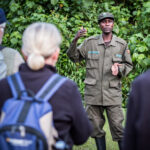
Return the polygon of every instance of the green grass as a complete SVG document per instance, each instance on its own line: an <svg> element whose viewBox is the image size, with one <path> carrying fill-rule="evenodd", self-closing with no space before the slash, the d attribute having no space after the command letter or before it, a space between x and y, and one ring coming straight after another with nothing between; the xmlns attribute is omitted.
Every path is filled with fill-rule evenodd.
<svg viewBox="0 0 150 150"><path fill-rule="evenodd" d="M111 134L109 128L107 117L106 118L106 122L104 128L104 129L106 132L106 150L119 150L118 145L118 143L113 141L112 140ZM73 150L96 150L95 140L93 138L89 138L87 142L84 144L80 146L74 146ZM125 116L126 111L127 110L123 109L124 115L125 117L126 115Z"/></svg>

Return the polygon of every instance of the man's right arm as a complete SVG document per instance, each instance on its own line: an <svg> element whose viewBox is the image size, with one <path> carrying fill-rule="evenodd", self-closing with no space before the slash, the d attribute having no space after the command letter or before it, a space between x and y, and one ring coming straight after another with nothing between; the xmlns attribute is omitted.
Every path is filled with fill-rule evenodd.
<svg viewBox="0 0 150 150"><path fill-rule="evenodd" d="M85 30L82 26L81 30L78 31L74 39L71 44L69 49L67 50L67 54L70 59L74 62L78 62L84 59L84 49L83 51L84 47L84 44L81 44L78 48L77 46L77 42L79 38L85 36L86 32L87 32L86 29Z"/></svg>

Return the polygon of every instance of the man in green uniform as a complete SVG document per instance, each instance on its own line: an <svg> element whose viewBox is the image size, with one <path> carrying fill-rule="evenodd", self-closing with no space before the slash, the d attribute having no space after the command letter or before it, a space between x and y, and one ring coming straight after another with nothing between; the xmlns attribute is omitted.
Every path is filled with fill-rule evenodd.
<svg viewBox="0 0 150 150"><path fill-rule="evenodd" d="M86 34L86 29L82 28L82 29L78 31L70 47L67 52L67 54L72 61L76 62L80 61L84 59L86 62L86 77L84 82L85 84L85 99L87 106L86 110L89 118L93 125L94 130L92 136L95 139L98 150L106 150L105 137L105 132L103 128L105 121L104 114L104 110L106 110L107 117L109 122L110 130L114 141L118 141L119 147L121 150L121 142L123 135L123 131L122 122L124 118L121 106L122 103L121 78L127 75L132 69L132 62L129 49L127 43L122 39L113 35L112 32L114 24L114 17L111 13L105 12L107 13L101 13L98 18L98 23L102 32L102 34L98 36L93 36L88 38L77 48L77 43L78 39Z"/></svg>

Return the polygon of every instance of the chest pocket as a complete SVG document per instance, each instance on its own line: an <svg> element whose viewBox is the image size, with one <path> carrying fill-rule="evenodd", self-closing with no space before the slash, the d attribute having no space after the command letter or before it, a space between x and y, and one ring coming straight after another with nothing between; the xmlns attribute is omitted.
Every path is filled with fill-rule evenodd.
<svg viewBox="0 0 150 150"><path fill-rule="evenodd" d="M88 51L87 58L86 68L98 68L98 64L100 56L100 52L98 51Z"/></svg>
<svg viewBox="0 0 150 150"><path fill-rule="evenodd" d="M113 63L122 63L123 62L122 58L122 54L115 54L113 57L113 61L112 59Z"/></svg>

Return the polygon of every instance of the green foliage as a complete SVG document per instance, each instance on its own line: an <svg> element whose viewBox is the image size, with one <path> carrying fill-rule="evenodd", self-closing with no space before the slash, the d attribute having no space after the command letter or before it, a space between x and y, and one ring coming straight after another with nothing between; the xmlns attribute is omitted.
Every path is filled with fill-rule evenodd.
<svg viewBox="0 0 150 150"><path fill-rule="evenodd" d="M78 85L83 97L84 93L84 85L83 81L85 76L85 68L84 63L75 64L70 61L67 56L66 52L77 31L83 26L88 30L86 37L79 40L79 44L83 42L84 39L90 36L100 34L101 32L97 23L97 18L100 12L107 11L114 13L115 19L114 34L126 40L129 44L129 48L131 52L134 68L132 72L128 76L123 79L123 84L122 88L123 92L123 105L125 106L127 97L130 87L131 83L136 76L140 74L146 70L150 67L150 52L149 54L150 46L150 23L150 2L143 0L134 0L134 2L131 0L126 1L112 0L68 0L70 1L61 0L5 0L0 1L0 5L5 11L7 15L7 18L10 23L7 27L3 41L4 45L20 50L21 48L21 42L22 34L25 28L30 24L34 22L39 22L39 21L52 23L56 25L62 33L63 41L61 47L61 51L58 63L57 64L57 69L59 73L68 77L75 81Z"/></svg>

